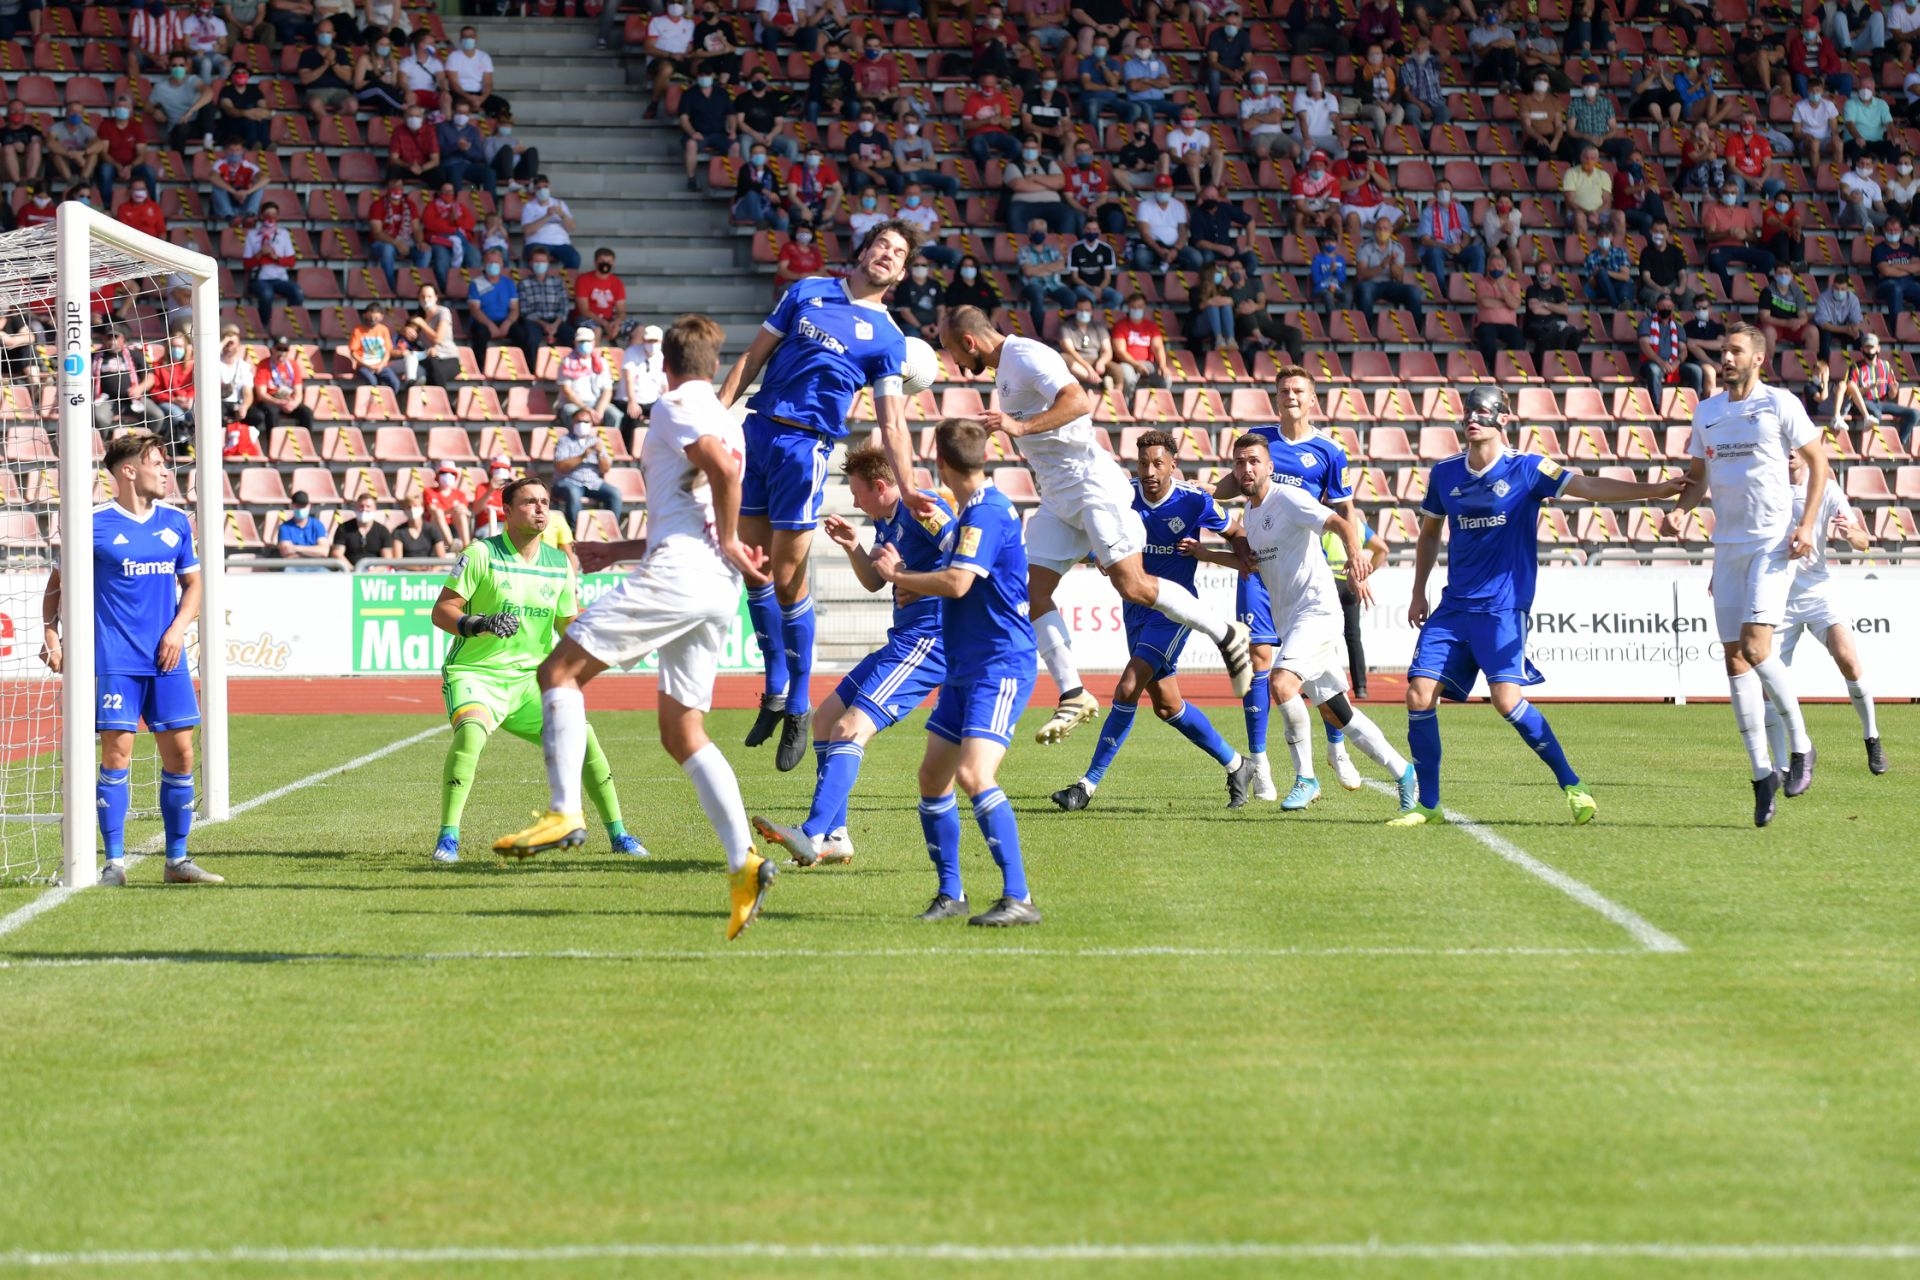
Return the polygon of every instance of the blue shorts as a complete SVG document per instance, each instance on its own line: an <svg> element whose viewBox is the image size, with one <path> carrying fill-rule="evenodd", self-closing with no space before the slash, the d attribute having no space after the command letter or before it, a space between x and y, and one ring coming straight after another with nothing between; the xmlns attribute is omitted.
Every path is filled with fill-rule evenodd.
<svg viewBox="0 0 1920 1280"><path fill-rule="evenodd" d="M741 515L766 516L774 529L794 531L814 529L819 520L828 468L828 458L836 442L824 435L796 428L749 411L743 425L746 454L742 486Z"/></svg>
<svg viewBox="0 0 1920 1280"><path fill-rule="evenodd" d="M143 719L151 731L158 732L194 727L202 723L190 669L183 663L169 673L156 675L98 674L96 678L97 701L96 731L135 731Z"/></svg>
<svg viewBox="0 0 1920 1280"><path fill-rule="evenodd" d="M1251 644L1273 646L1279 643L1272 616L1270 599L1263 580L1256 574L1243 572L1237 578L1235 613L1238 619L1249 627Z"/></svg>
<svg viewBox="0 0 1920 1280"><path fill-rule="evenodd" d="M891 630L882 646L859 662L839 683L835 694L845 707L859 709L882 731L910 714L945 678L944 654L939 632L905 633Z"/></svg>
<svg viewBox="0 0 1920 1280"><path fill-rule="evenodd" d="M1179 625L1153 609L1135 605L1129 602L1123 606L1123 617L1130 658L1143 660L1153 669L1150 679L1155 680L1176 675L1178 659L1190 633L1190 629Z"/></svg>
<svg viewBox="0 0 1920 1280"><path fill-rule="evenodd" d="M1519 610L1493 613L1454 610L1443 605L1429 617L1419 635L1407 678L1431 677L1440 683L1444 696L1460 701L1470 696L1477 674L1484 674L1490 684L1502 682L1525 686L1542 683L1543 677L1526 656L1527 615Z"/></svg>
<svg viewBox="0 0 1920 1280"><path fill-rule="evenodd" d="M964 684L946 683L942 685L935 707L927 722L928 733L956 743L966 738L985 738L1009 747L1015 725L1026 707L1035 683L1035 673L1029 672L1022 675L989 676Z"/></svg>

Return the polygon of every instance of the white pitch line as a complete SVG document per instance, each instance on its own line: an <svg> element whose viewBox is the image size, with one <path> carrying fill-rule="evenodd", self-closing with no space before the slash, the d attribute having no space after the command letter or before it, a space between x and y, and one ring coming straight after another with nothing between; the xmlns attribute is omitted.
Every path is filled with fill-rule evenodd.
<svg viewBox="0 0 1920 1280"><path fill-rule="evenodd" d="M1443 807L1442 811L1448 823L1463 831L1492 852L1627 931L1644 950L1662 953L1683 953L1689 951L1686 945L1628 908L1608 898L1589 885L1537 859L1490 828L1453 809ZM1384 794L1397 795L1397 788L1374 779L1366 779L1369 787Z"/></svg>
<svg viewBox="0 0 1920 1280"><path fill-rule="evenodd" d="M1618 1260L1745 1262L1841 1261L1904 1262L1920 1259L1920 1244L1795 1242L1767 1243L1647 1242L1470 1242L1402 1243L1364 1242L1173 1242L1158 1244L1068 1244L1012 1245L832 1243L619 1243L523 1247L451 1246L416 1248L340 1247L237 1247L226 1249L43 1251L18 1250L0 1254L0 1268L118 1268L244 1264L285 1266L370 1265L528 1264L604 1260L715 1260L779 1262L858 1261L908 1261L932 1263L1008 1263L1337 1260L1359 1262L1425 1261Z"/></svg>
<svg viewBox="0 0 1920 1280"><path fill-rule="evenodd" d="M232 806L230 819L339 775L359 768L446 731L447 726L441 725L397 741L343 763L315 773ZM63 885L54 888L22 907L0 918L0 937L16 932L35 919L59 907L80 890ZM146 856L159 851L164 845L164 835L157 835L130 850L126 865L130 869Z"/></svg>

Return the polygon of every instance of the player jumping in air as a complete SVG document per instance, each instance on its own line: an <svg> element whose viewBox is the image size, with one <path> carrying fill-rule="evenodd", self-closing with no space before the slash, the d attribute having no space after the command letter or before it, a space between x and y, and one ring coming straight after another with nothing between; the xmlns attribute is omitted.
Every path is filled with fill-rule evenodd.
<svg viewBox="0 0 1920 1280"><path fill-rule="evenodd" d="M1555 497L1610 503L1663 499L1686 491L1687 480L1639 483L1588 477L1540 455L1514 452L1506 446L1505 429L1513 419L1503 393L1480 385L1462 398L1468 450L1434 464L1423 503L1408 621L1420 631L1408 676L1409 741L1418 778L1418 804L1388 825L1413 826L1444 821L1440 800L1441 741L1436 707L1441 694L1463 701L1483 673L1495 707L1552 770L1578 825L1595 817L1596 802L1573 770L1545 717L1521 695L1521 688L1544 678L1526 656L1527 622L1535 588L1539 504ZM1441 546L1443 521L1449 526L1449 566L1438 609L1429 612L1427 585Z"/></svg>
<svg viewBox="0 0 1920 1280"><path fill-rule="evenodd" d="M941 638L942 601L895 587L893 621L883 645L856 665L813 717L818 772L811 810L800 827L786 827L756 815L752 822L762 838L785 846L800 866L851 861L854 849L847 828L848 800L863 763L866 742L907 715L945 678L946 664ZM953 510L936 492L921 491L935 503L932 514L917 519L907 508L883 452L864 446L849 451L843 465L856 506L875 523L874 552L862 548L853 525L834 515L823 522L827 536L843 549L856 576L869 592L887 586L872 564L883 547L895 548L908 571L931 574L944 566L953 546Z"/></svg>
<svg viewBox="0 0 1920 1280"><path fill-rule="evenodd" d="M1788 455L1801 456L1808 493L1824 493L1830 469L1820 435L1797 396L1759 381L1769 351L1765 334L1751 325L1736 323L1728 328L1721 356L1721 392L1700 402L1694 414L1689 447L1691 484L1667 519L1671 532L1681 535L1682 515L1710 495L1715 520L1711 594L1727 669L1736 724L1748 753L1753 782L1755 826L1765 826L1774 818L1777 783L1765 725L1765 705L1770 702L1787 727L1791 755L1784 791L1790 797L1804 793L1812 784L1816 756L1785 666L1773 651L1773 632L1784 623L1795 561L1813 552L1823 536L1817 524L1822 504L1809 501L1795 521Z"/></svg>
<svg viewBox="0 0 1920 1280"><path fill-rule="evenodd" d="M1125 470L1095 440L1089 399L1057 351L1042 342L1000 334L981 310L963 306L950 311L943 335L944 348L960 367L976 375L992 368L1001 408L982 417L984 427L1015 439L1034 472L1041 505L1028 524L1029 596L1040 655L1062 696L1053 717L1036 734L1041 743L1057 742L1100 711L1099 701L1085 692L1073 663L1070 634L1052 597L1063 575L1091 553L1124 601L1157 611L1178 626L1200 632L1218 645L1237 696L1245 696L1252 676L1247 626L1206 607L1188 586L1152 575L1142 566L1146 535Z"/></svg>
<svg viewBox="0 0 1920 1280"><path fill-rule="evenodd" d="M1150 694L1156 714L1226 769L1228 808L1243 807L1255 776L1254 761L1227 744L1202 710L1183 701L1176 678L1178 660L1189 631L1154 610L1128 602L1122 608L1130 660L1119 679L1088 770L1078 781L1052 795L1053 802L1063 810L1085 810L1131 731L1142 690ZM1209 495L1195 486L1178 482L1177 444L1168 434L1157 430L1143 433L1136 441L1138 472L1132 505L1145 526L1144 571L1192 591L1199 562L1180 550L1207 530L1222 533L1231 523Z"/></svg>
<svg viewBox="0 0 1920 1280"><path fill-rule="evenodd" d="M912 450L906 431L902 376L906 342L882 299L901 278L918 242L918 231L907 222L889 221L871 229L861 241L848 276L805 279L790 287L727 377L718 399L731 408L757 376L762 378L745 420L746 464L740 508L742 538L769 558L771 582L748 588L749 612L766 668L759 715L745 742L756 747L780 728L776 768L789 772L803 760L807 745L815 623L806 570L825 485L829 453L847 433L846 420L859 389L870 386L889 461L896 473L911 476ZM906 497L911 513L924 518L932 508L912 492Z"/></svg>
<svg viewBox="0 0 1920 1280"><path fill-rule="evenodd" d="M1863 673L1848 624L1828 595L1828 539L1840 539L1859 552L1871 546L1871 537L1855 516L1837 481L1830 474L1814 525L1821 534L1813 550L1796 564L1793 586L1786 602L1784 629L1779 637L1780 660L1791 666L1800 635L1808 633L1826 647L1845 681L1850 701L1861 723L1869 770L1874 776L1886 773L1889 768L1878 731L1874 701L1864 684ZM1769 704L1765 717L1771 755L1779 783L1792 754L1786 724ZM1797 453L1789 457L1789 475L1794 488L1793 520L1797 523L1809 499L1803 459Z"/></svg>
<svg viewBox="0 0 1920 1280"><path fill-rule="evenodd" d="M995 778L1035 681L1035 643L1026 594L1027 566L1020 521L1009 499L989 484L984 470L987 429L977 422L950 418L937 426L935 440L939 480L953 495L958 512L951 551L938 571L911 572L895 546L877 547L872 565L883 579L918 596L942 598L942 636L948 668L928 724L928 743L919 774L921 822L928 851L938 870L938 890L919 919L932 922L967 914L959 860L961 832L954 794L955 782L971 796L974 817L1003 876L1003 894L989 910L968 919L969 925L999 927L1038 924L1041 919L1027 888L1014 809Z"/></svg>
<svg viewBox="0 0 1920 1280"><path fill-rule="evenodd" d="M183 511L158 500L168 492L167 458L158 436L136 431L109 441L101 464L115 496L93 510L95 721L101 749L97 785L97 818L106 851L100 884L126 885L124 830L130 802L130 767L135 733L143 720L154 736L161 767L159 798L165 841L166 883L221 884L225 878L200 868L189 857L187 843L193 817L194 783L193 728L201 723L191 671L181 663L189 629L198 618L203 588L190 519ZM60 636L61 578L56 567L43 594L44 660L57 675L65 661Z"/></svg>
<svg viewBox="0 0 1920 1280"><path fill-rule="evenodd" d="M667 331L661 343L667 390L654 404L640 461L649 502L649 536L641 566L577 618L538 672L544 716L543 740L550 790L550 810L529 828L495 842L495 851L520 857L585 841L578 786L589 736L582 687L611 665L628 668L657 652L661 743L684 771L725 851L731 909L725 936L735 938L754 921L776 874L774 864L756 854L734 772L703 729L721 653L738 606L740 586L765 584L761 554L739 540L738 516L744 445L739 429L712 389L725 332L707 316L683 315ZM623 541L577 543L582 570L590 572L640 553L642 543Z"/></svg>
<svg viewBox="0 0 1920 1280"><path fill-rule="evenodd" d="M496 728L538 746L544 717L536 671L579 610L572 562L544 537L552 520L549 491L542 480L524 478L508 482L499 493L504 532L471 543L445 584L431 614L434 625L457 637L443 663L443 695L454 735L443 768L440 833L431 857L441 863L459 862L459 827L481 753ZM642 857L648 853L625 829L608 762L590 725L586 727L583 784L606 828L614 852Z"/></svg>

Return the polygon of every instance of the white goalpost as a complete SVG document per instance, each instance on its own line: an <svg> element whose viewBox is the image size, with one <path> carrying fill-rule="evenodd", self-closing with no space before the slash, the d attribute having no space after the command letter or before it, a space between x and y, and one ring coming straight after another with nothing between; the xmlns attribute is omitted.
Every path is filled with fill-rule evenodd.
<svg viewBox="0 0 1920 1280"><path fill-rule="evenodd" d="M224 492L219 367L218 265L212 258L139 232L74 200L59 205L56 223L0 236L0 326L28 325L49 356L51 388L41 387L40 368L30 368L30 400L18 385L4 387L5 515L0 515L6 561L0 565L0 609L13 638L0 647L0 715L15 725L0 738L0 881L51 879L77 889L96 882L93 512L103 488L97 461L106 436L94 417L100 374L94 334L102 316L133 344L168 339L168 294L187 291L186 305L175 302L172 327L190 319L194 369L189 458L183 446L173 451L177 487L191 494L204 593L198 628L197 660L202 723L197 761L200 817L218 821L230 815L223 596ZM40 660L40 595L55 564L61 574L62 675L54 677ZM58 851L44 837L57 823ZM3 366L15 375L23 365L17 357Z"/></svg>

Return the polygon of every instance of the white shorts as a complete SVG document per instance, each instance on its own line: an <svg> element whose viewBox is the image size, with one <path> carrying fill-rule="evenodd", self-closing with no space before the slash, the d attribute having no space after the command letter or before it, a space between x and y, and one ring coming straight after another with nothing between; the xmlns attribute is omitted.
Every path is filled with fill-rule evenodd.
<svg viewBox="0 0 1920 1280"><path fill-rule="evenodd" d="M1122 501L1095 494L1071 512L1058 511L1044 502L1027 523L1025 535L1029 563L1064 575L1090 553L1103 568L1144 551L1147 536L1140 514L1132 508L1130 496Z"/></svg>
<svg viewBox="0 0 1920 1280"><path fill-rule="evenodd" d="M1348 691L1343 620L1312 616L1291 621L1280 633L1272 669L1289 671L1301 678L1303 695L1309 704L1316 707Z"/></svg>
<svg viewBox="0 0 1920 1280"><path fill-rule="evenodd" d="M1794 580L1795 566L1787 557L1785 543L1715 544L1711 581L1713 605L1721 641L1729 644L1740 639L1742 625L1758 624L1779 628L1785 620L1786 604Z"/></svg>
<svg viewBox="0 0 1920 1280"><path fill-rule="evenodd" d="M610 666L628 669L657 652L659 692L681 705L701 711L710 710L720 656L738 612L738 578L733 569L709 549L689 540L674 540L654 550L628 578L598 599L576 619L565 634L594 658Z"/></svg>
<svg viewBox="0 0 1920 1280"><path fill-rule="evenodd" d="M1827 595L1826 583L1820 582L1791 592L1786 608L1784 624L1776 634L1776 648L1784 662L1791 663L1797 642L1803 633L1810 634L1815 641L1823 644L1830 628L1837 625L1845 625L1845 619Z"/></svg>
<svg viewBox="0 0 1920 1280"><path fill-rule="evenodd" d="M1385 202L1378 205L1366 207L1350 205L1342 205L1343 215L1357 217L1362 227L1369 227L1375 222L1383 218L1397 222L1402 216L1402 211L1397 207Z"/></svg>

